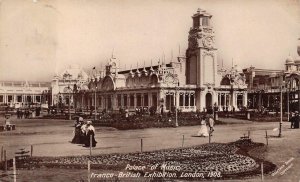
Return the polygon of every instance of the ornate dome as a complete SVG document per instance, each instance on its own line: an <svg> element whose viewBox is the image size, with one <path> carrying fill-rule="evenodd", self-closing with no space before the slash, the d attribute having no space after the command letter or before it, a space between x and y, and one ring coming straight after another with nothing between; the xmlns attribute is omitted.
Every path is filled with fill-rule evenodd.
<svg viewBox="0 0 300 182"><path fill-rule="evenodd" d="M82 80L86 80L88 79L88 75L86 73L80 66L76 65L71 65L73 66L70 66L61 73L60 77L63 78L69 76L71 77L68 79Z"/></svg>
<svg viewBox="0 0 300 182"><path fill-rule="evenodd" d="M298 56L295 60L295 64L299 65L300 63L300 56Z"/></svg>
<svg viewBox="0 0 300 182"><path fill-rule="evenodd" d="M235 65L235 69L237 73L242 73L243 72L241 67L237 65Z"/></svg>
<svg viewBox="0 0 300 182"><path fill-rule="evenodd" d="M286 59L286 64L293 64L294 62L293 58L291 56L287 56L289 57Z"/></svg>

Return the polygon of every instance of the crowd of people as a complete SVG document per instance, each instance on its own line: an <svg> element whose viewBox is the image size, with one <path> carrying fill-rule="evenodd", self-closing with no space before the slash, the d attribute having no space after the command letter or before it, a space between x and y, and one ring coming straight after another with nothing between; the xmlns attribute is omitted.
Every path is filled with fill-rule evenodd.
<svg viewBox="0 0 300 182"><path fill-rule="evenodd" d="M72 140L72 143L77 144L82 144L86 147L90 147L90 139L92 136L92 147L95 147L97 143L95 139L95 129L92 124L92 121L84 121L82 117L78 117L75 123L75 134Z"/></svg>

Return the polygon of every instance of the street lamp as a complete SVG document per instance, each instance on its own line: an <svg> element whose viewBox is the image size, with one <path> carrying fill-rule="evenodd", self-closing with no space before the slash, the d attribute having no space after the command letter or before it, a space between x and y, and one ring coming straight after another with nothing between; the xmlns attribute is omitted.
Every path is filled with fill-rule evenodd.
<svg viewBox="0 0 300 182"><path fill-rule="evenodd" d="M283 93L283 87L282 89L283 85L284 87L285 81L282 80L281 84L280 85L280 116L279 131L279 137L283 136L282 135L282 125L283 115L282 111L283 113L283 107L282 109L283 105L282 103L283 97L282 99L283 95L282 97Z"/></svg>
<svg viewBox="0 0 300 182"><path fill-rule="evenodd" d="M179 82L177 78L177 83L175 85L175 127L176 127L180 126L178 124L178 118L177 103L177 92L179 89L178 84L179 86Z"/></svg>
<svg viewBox="0 0 300 182"><path fill-rule="evenodd" d="M97 117L97 107L96 103L98 102L96 102L97 96L96 98L97 85L95 85L95 116L94 120L96 121ZM97 84L97 83L96 82L96 84Z"/></svg>
<svg viewBox="0 0 300 182"><path fill-rule="evenodd" d="M289 120L290 111L288 110L290 110L289 106L290 102L289 99L290 95L289 97L290 93L289 94L290 90L290 82L288 82L287 85L287 115L288 113L287 118L288 122L290 119Z"/></svg>

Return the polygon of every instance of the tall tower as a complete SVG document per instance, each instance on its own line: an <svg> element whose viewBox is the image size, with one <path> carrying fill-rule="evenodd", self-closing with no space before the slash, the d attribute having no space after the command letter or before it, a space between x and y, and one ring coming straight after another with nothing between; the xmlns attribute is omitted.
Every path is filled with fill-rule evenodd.
<svg viewBox="0 0 300 182"><path fill-rule="evenodd" d="M192 16L193 22L193 26L190 28L188 40L188 48L186 52L186 56L187 60L186 65L186 78L187 84L196 85L198 92L196 95L196 104L198 109L202 109L204 107L211 107L215 99L215 94L213 89L216 84L217 68L217 50L215 46L215 38L213 28L211 25L211 21L212 15L208 13L204 10L198 9L197 13ZM210 96L206 94L210 94Z"/></svg>

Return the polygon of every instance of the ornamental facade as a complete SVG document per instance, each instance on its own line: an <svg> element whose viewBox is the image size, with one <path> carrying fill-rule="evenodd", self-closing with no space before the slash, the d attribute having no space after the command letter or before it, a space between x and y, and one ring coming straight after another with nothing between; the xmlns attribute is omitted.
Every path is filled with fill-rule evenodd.
<svg viewBox="0 0 300 182"><path fill-rule="evenodd" d="M212 15L200 9L192 16L193 24L189 32L188 41L188 48L185 56L179 55L176 60L172 60L168 63L160 62L154 65L127 70L119 70L119 62L116 58L112 57L104 70L97 73L91 78L87 89L79 91L76 95L76 105L80 108L93 108L96 106L97 110L119 110L120 108L127 109L131 111L141 107L146 108L154 107L159 111L170 111L176 107L184 112L197 110L202 111L215 105L221 109L228 108L235 108L236 111L247 105L247 90L246 79L241 69L233 65L231 69L226 70L217 66L217 49L215 45L215 40L214 31L211 22Z"/></svg>
<svg viewBox="0 0 300 182"><path fill-rule="evenodd" d="M68 106L69 104L73 107L77 108L75 100L76 100L76 95L79 91L84 90L88 90L88 76L87 74L80 66L76 65L71 65L59 74L54 76L51 83L51 93L50 91L51 104L49 105L54 105L60 107Z"/></svg>

